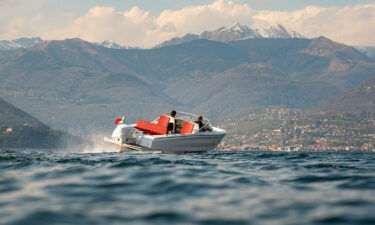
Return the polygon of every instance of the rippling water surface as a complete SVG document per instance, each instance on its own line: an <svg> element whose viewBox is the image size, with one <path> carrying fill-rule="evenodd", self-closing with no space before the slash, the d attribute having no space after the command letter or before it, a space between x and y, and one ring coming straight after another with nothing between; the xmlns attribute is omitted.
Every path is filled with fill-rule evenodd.
<svg viewBox="0 0 375 225"><path fill-rule="evenodd" d="M0 153L0 224L183 224L375 224L375 153L357 152L271 152L215 151L199 154L185 154L181 155L127 152L123 153L73 153L65 151L7 150L2 149Z"/></svg>

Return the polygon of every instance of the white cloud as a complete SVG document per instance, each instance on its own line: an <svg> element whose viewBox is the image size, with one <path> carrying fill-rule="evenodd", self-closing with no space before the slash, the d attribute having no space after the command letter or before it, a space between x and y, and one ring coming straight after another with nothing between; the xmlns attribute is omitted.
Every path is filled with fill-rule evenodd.
<svg viewBox="0 0 375 225"><path fill-rule="evenodd" d="M240 4L226 0L218 0L212 4L186 7L179 10L166 10L155 16L135 6L127 11L119 11L111 7L96 7L91 9L84 15L78 17L70 14L50 15L38 13L30 18L20 17L0 24L0 39L9 39L24 36L40 36L46 39L60 39L78 37L90 41L100 41L108 39L127 45L151 47L167 39L187 33L199 33L205 30L215 29L222 26L226 26L238 22L255 27L261 27L273 24L281 24L297 31L308 37L325 36L337 41L353 45L375 45L375 4L363 5L341 8L324 8L313 6L309 6L299 10L290 12L284 11L256 11L246 4Z"/></svg>
<svg viewBox="0 0 375 225"><path fill-rule="evenodd" d="M236 4L231 1L219 0L210 5L187 7L180 10L173 11L167 10L161 13L157 20L158 25L163 26L166 24L173 24L176 29L176 31L180 36L188 32L195 33L199 33L205 30L211 29L215 29L222 26L230 25L236 22L238 22L252 26L255 22L252 16L256 15L256 11L253 10L247 5Z"/></svg>
<svg viewBox="0 0 375 225"><path fill-rule="evenodd" d="M337 41L352 45L375 45L375 4L371 4L367 5L359 5L350 7L338 8L324 8L313 6L309 6L303 9L292 12L268 11L261 11L254 17L260 20L266 21L272 24L280 23L303 34L308 37L314 37L322 35Z"/></svg>
<svg viewBox="0 0 375 225"><path fill-rule="evenodd" d="M237 4L224 0L218 0L212 4L207 5L187 7L177 11L166 10L156 17L138 7L134 7L128 11L120 12L111 7L96 7L91 9L83 16L76 19L68 26L58 32L51 32L47 37L54 40L57 36L64 37L64 36L77 37L91 41L100 41L110 39L123 44L146 47L151 47L167 39L189 33L199 33L207 29L215 29L224 25L229 25L238 21L245 24L251 25L255 24L253 17L256 12L252 10L249 6ZM62 35L57 34L62 33Z"/></svg>

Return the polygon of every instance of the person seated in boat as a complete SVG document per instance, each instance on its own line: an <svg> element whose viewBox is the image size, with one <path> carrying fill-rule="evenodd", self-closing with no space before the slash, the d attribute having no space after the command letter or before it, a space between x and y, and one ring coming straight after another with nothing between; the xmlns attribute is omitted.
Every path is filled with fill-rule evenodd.
<svg viewBox="0 0 375 225"><path fill-rule="evenodd" d="M176 119L175 121L176 111L174 110L172 110L170 114L171 119L170 120L168 126L168 134L172 134L176 133Z"/></svg>
<svg viewBox="0 0 375 225"><path fill-rule="evenodd" d="M196 123L200 126L199 127L200 132L212 131L212 128L208 125L210 124L205 124L203 121L203 117L201 116L199 116L197 121L194 122Z"/></svg>

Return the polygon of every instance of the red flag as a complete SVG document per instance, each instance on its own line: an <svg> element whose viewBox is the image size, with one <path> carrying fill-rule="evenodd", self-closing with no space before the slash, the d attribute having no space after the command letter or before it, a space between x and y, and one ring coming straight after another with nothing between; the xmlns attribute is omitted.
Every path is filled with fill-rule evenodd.
<svg viewBox="0 0 375 225"><path fill-rule="evenodd" d="M114 124L118 124L122 123L123 119L121 118L119 118L115 120Z"/></svg>
<svg viewBox="0 0 375 225"><path fill-rule="evenodd" d="M124 123L125 119L125 118L124 114L122 118L119 118L115 120L115 124L119 124Z"/></svg>

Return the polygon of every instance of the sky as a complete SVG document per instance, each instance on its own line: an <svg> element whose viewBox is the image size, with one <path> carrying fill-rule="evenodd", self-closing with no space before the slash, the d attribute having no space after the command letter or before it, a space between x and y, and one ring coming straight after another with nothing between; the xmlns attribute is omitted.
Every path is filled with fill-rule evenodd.
<svg viewBox="0 0 375 225"><path fill-rule="evenodd" d="M280 24L296 31L309 38L325 36L335 41L350 45L363 46L375 46L375 0L0 0L0 40L8 40L23 37L40 37L47 40L59 40L67 38L81 38L85 40L98 42L106 40L112 40L120 44L148 48L168 39L188 33L200 33L205 30L212 30L224 26L229 26L237 22L256 28Z"/></svg>

